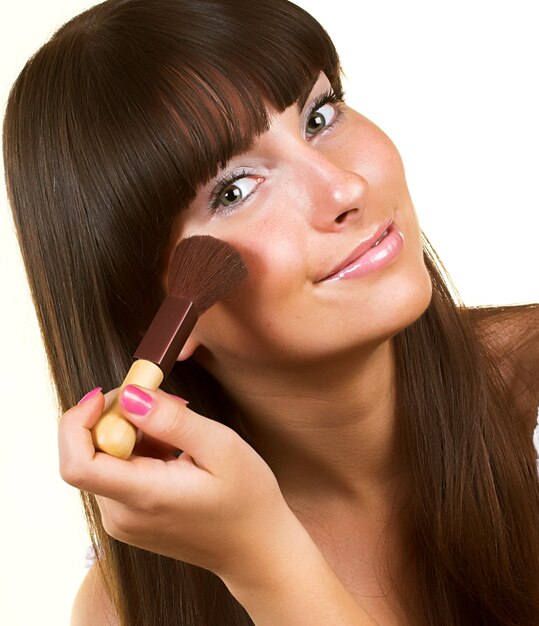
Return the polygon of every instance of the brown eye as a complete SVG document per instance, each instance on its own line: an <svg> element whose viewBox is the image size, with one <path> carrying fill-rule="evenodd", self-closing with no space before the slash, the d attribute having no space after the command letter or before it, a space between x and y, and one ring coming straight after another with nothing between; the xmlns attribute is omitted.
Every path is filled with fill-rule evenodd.
<svg viewBox="0 0 539 626"><path fill-rule="evenodd" d="M218 197L218 204L227 207L237 203L244 199L253 191L257 184L257 180L255 178L247 177L242 177L225 187Z"/></svg>
<svg viewBox="0 0 539 626"><path fill-rule="evenodd" d="M336 110L331 104L327 103L312 112L307 120L306 129L306 134L311 137L315 135L332 122L336 114Z"/></svg>
<svg viewBox="0 0 539 626"><path fill-rule="evenodd" d="M230 186L226 188L223 192L220 197L221 204L225 206L229 206L234 203L242 199L242 193L238 186L234 185L230 185Z"/></svg>

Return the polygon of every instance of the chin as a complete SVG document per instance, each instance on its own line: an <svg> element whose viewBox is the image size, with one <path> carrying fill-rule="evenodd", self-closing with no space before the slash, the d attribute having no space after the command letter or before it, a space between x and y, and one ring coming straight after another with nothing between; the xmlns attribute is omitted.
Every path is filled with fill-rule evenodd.
<svg viewBox="0 0 539 626"><path fill-rule="evenodd" d="M396 300L393 311L394 315L395 327L393 335L403 330L418 320L426 311L432 299L433 290L431 276L423 264L423 272L416 274L408 281L401 285L401 292L402 296L400 300Z"/></svg>
<svg viewBox="0 0 539 626"><path fill-rule="evenodd" d="M364 311L362 315L362 324L365 332L365 336L376 342L382 342L394 336L418 320L427 309L431 301L433 290L431 277L422 261L420 267L416 267L413 271L398 272L383 284L383 292L372 298L372 306L370 311Z"/></svg>

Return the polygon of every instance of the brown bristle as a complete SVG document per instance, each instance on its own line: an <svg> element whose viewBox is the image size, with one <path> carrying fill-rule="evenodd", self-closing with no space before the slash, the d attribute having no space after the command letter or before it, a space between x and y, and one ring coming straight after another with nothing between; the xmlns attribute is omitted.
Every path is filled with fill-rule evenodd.
<svg viewBox="0 0 539 626"><path fill-rule="evenodd" d="M183 239L175 249L171 262L168 283L169 294L192 301L200 315L218 301L227 297L247 276L247 269L239 252L231 245L214 237L203 235L197 235Z"/></svg>

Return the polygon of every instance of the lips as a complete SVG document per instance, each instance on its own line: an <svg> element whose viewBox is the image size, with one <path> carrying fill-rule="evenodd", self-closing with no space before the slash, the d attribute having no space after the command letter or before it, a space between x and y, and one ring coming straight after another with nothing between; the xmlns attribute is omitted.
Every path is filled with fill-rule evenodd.
<svg viewBox="0 0 539 626"><path fill-rule="evenodd" d="M342 261L339 264L332 268L330 272L316 281L314 282L320 282L338 273L374 246L374 245L391 226L393 222L393 218L391 218L377 228L373 235L364 240Z"/></svg>

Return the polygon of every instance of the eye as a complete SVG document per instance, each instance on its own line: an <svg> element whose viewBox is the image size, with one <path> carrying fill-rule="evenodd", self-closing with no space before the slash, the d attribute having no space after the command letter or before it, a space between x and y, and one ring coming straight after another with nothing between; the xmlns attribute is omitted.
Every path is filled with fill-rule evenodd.
<svg viewBox="0 0 539 626"><path fill-rule="evenodd" d="M215 213L221 207L228 208L239 204L249 196L255 189L261 181L261 177L254 176L245 171L235 174L230 174L220 181L212 194L211 207L211 211Z"/></svg>
<svg viewBox="0 0 539 626"><path fill-rule="evenodd" d="M250 194L256 186L256 181L250 178L242 178L227 186L219 195L219 202L224 206L230 206L242 200Z"/></svg>
<svg viewBox="0 0 539 626"><path fill-rule="evenodd" d="M306 131L307 136L312 137L322 130L327 126L331 125L337 115L337 111L333 105L329 103L326 103L311 112L307 120Z"/></svg>

